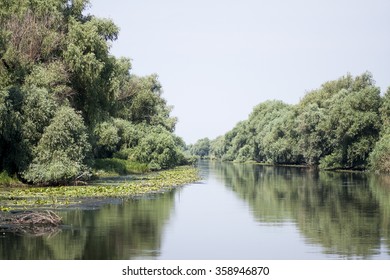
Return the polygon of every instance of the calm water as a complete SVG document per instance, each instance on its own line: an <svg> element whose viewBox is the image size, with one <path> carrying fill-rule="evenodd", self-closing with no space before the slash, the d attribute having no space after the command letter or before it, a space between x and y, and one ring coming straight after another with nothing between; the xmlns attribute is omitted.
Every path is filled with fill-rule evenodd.
<svg viewBox="0 0 390 280"><path fill-rule="evenodd" d="M124 201L117 201L103 206L59 212L65 219L65 225L59 232L37 237L8 234L0 235L0 259L305 259L390 259L390 177L313 171L299 168L269 167L255 165L208 162L200 162L200 167L204 180L200 183L188 185L166 193Z"/></svg>

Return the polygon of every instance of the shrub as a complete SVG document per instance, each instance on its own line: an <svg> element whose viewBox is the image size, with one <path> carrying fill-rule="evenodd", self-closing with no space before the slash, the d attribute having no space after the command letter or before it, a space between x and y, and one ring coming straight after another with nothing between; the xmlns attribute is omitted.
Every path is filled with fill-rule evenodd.
<svg viewBox="0 0 390 280"><path fill-rule="evenodd" d="M37 184L56 184L65 183L84 175L88 175L88 169L85 164L86 155L90 150L90 145L88 142L86 130L82 117L71 108L63 105L58 111L50 124L45 130L38 144L34 150L34 158L27 170L22 175L26 180Z"/></svg>
<svg viewBox="0 0 390 280"><path fill-rule="evenodd" d="M386 134L382 136L375 146L369 157L369 165L371 170L375 172L383 172L390 173L390 133L386 133Z"/></svg>
<svg viewBox="0 0 390 280"><path fill-rule="evenodd" d="M97 142L96 144L98 152L97 153L99 157L108 157L112 156L113 153L117 151L117 147L121 138L118 135L118 128L111 122L103 122L98 125L95 129L94 133L96 137Z"/></svg>
<svg viewBox="0 0 390 280"><path fill-rule="evenodd" d="M144 173L149 171L148 165L143 163L134 162L127 160L116 158L106 158L104 159L96 159L94 165L95 170L99 171L101 170L109 173L113 173L123 175L137 173Z"/></svg>

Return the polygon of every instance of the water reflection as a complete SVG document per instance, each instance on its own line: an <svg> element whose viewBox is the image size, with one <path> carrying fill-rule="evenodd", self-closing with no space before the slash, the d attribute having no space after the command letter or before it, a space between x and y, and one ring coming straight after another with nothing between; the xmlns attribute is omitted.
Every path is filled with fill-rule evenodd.
<svg viewBox="0 0 390 280"><path fill-rule="evenodd" d="M202 183L163 193L126 201L118 201L95 208L91 207L60 212L65 224L58 233L48 236L33 237L8 233L0 236L0 259L225 259L314 259L335 258L390 259L390 176L381 176L349 173L319 172L311 169L210 162L201 162L199 166L204 179Z"/></svg>
<svg viewBox="0 0 390 280"><path fill-rule="evenodd" d="M8 233L0 237L0 259L117 259L152 258L159 254L163 227L170 215L173 206L175 190L156 196L128 201L123 203L106 205L97 210L74 210L59 213L64 219L65 225L61 232L54 236L44 236L38 237L20 236Z"/></svg>
<svg viewBox="0 0 390 280"><path fill-rule="evenodd" d="M387 253L390 257L390 176L370 176L370 186L372 193L373 197L378 201L380 208L380 229L382 233L385 242L387 246Z"/></svg>
<svg viewBox="0 0 390 280"><path fill-rule="evenodd" d="M283 167L273 167L254 165L246 165L211 163L214 170L219 174L219 178L223 180L225 185L233 190L251 206L254 215L259 222L281 224L288 220L294 221L306 239L308 243L319 244L323 247L325 254L336 254L341 257L352 258L368 258L379 253L384 239L389 249L390 190L387 177L372 176L371 178L364 174L327 172L318 172L311 169Z"/></svg>

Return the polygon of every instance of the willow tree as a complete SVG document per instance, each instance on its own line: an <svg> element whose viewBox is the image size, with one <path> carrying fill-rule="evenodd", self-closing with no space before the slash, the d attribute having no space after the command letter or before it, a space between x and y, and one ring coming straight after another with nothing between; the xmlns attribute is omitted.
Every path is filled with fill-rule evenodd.
<svg viewBox="0 0 390 280"><path fill-rule="evenodd" d="M349 74L333 81L326 82L318 89L308 92L297 105L286 104L281 101L267 101L255 106L248 119L239 123L231 130L219 138L211 141L212 153L225 160L254 160L260 162L291 164L301 163L311 165L318 165L326 169L364 169L368 166L370 154L373 150L381 134L385 137L384 128L389 121L389 92L382 100L379 88L375 86L371 73L367 72L355 77ZM379 150L383 151L382 162L387 155L386 140L381 140L371 158L372 165L375 161L373 155L379 156Z"/></svg>
<svg viewBox="0 0 390 280"><path fill-rule="evenodd" d="M381 108L380 107L381 118L383 125L380 133L380 137L373 150L370 156L369 161L371 170L377 172L383 172L390 173L390 87L389 87L383 98L383 102Z"/></svg>
<svg viewBox="0 0 390 280"><path fill-rule="evenodd" d="M146 161L157 161L156 165L166 168L179 163L182 158L179 151L181 144L173 133L176 120L170 116L171 108L162 96L162 87L155 74L144 77L139 77L130 73L131 67L130 59L124 58L117 58L110 54L111 43L117 39L119 28L110 20L100 18L87 14L85 9L90 3L86 0L32 0L10 1L0 0L0 130L0 169L19 174L25 180L36 183L55 183L73 180L88 169L86 160L88 156L110 157L129 149L140 152L134 154L134 159ZM143 148L135 146L144 144L145 131L157 131L162 131L154 134L153 148L150 154L162 152L163 156L146 157ZM54 133L62 136L69 142L54 141ZM76 127L69 127L63 120L73 121ZM132 127L131 133L124 133L124 127ZM72 154L71 150L79 152L77 156ZM132 132L142 130L138 134Z"/></svg>

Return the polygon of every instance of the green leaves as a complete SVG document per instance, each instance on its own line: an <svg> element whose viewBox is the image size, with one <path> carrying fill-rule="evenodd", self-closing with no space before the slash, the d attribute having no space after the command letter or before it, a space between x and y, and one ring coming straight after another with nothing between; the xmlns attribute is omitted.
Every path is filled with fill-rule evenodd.
<svg viewBox="0 0 390 280"><path fill-rule="evenodd" d="M71 107L63 106L58 111L50 124L45 130L38 144L34 150L34 158L28 169L22 174L25 180L38 184L57 184L69 181L88 172L88 168L84 165L87 154L91 148L88 139L85 126L81 116L75 112Z"/></svg>
<svg viewBox="0 0 390 280"><path fill-rule="evenodd" d="M36 145L40 139L43 133L45 128L49 125L53 117L58 106L55 101L52 94L51 96L46 89L42 88L33 87L27 89L24 94L24 98L22 108L22 112L24 120L23 127L23 135L24 139L28 141L32 146Z"/></svg>
<svg viewBox="0 0 390 280"><path fill-rule="evenodd" d="M61 103L65 101L69 97L73 94L73 90L69 85L69 75L63 62L59 61L55 61L45 64L38 64L34 66L30 74L26 78L24 86L27 89L35 87L42 88L46 90L50 93L50 98L55 100L56 102Z"/></svg>
<svg viewBox="0 0 390 280"><path fill-rule="evenodd" d="M385 132L376 144L372 152L369 157L370 169L375 172L381 172L390 173L390 132Z"/></svg>
<svg viewBox="0 0 390 280"><path fill-rule="evenodd" d="M151 170L167 169L183 163L184 157L181 150L176 146L176 140L173 134L168 131L162 127L149 127L149 130L138 140L138 145L134 147L130 153L129 158L133 160L138 161L142 163L148 163Z"/></svg>
<svg viewBox="0 0 390 280"><path fill-rule="evenodd" d="M210 144L210 140L207 138L202 138L204 139L200 139L193 145L192 146L190 150L191 154L194 155L198 156L202 158L208 156L209 156Z"/></svg>
<svg viewBox="0 0 390 280"><path fill-rule="evenodd" d="M197 168L187 167L177 167L171 170L167 170L156 173L151 173L142 177L142 179L123 182L115 186L111 185L101 186L70 186L51 188L44 187L26 188L22 189L18 188L6 190L0 190L0 197L5 208L19 206L39 207L56 206L61 206L80 203L80 199L84 198L121 197L126 198L147 193L161 191L168 188L178 187L187 183L198 181L200 179ZM72 166L68 164L61 166L60 162L53 162L54 165L47 170L47 173L50 173L52 177L63 176L67 176L72 170ZM36 173L38 179L42 174L43 178L47 177L42 173ZM65 167L65 170L61 170L61 167ZM36 172L40 171L37 167Z"/></svg>
<svg viewBox="0 0 390 280"><path fill-rule="evenodd" d="M332 157L339 161L337 164L342 168L364 168L367 164L368 156L378 138L381 125L380 120L379 110L381 103L380 90L375 86L370 74L366 73L353 79L349 77L341 78L338 84L348 84L348 87L342 89L338 92L333 94L329 99L324 102L326 111L326 115L323 121L323 126L327 132L327 137L330 148L329 154L335 153ZM329 168L335 164L328 160L322 162L321 166L326 168L329 162ZM348 79L349 83L342 83L343 79Z"/></svg>
<svg viewBox="0 0 390 280"><path fill-rule="evenodd" d="M298 164L319 165L323 168L346 168L363 169L367 167L368 158L378 138L382 126L381 119L384 123L388 123L389 107L387 100L390 95L386 94L382 101L380 94L380 89L375 85L371 74L367 72L355 77L348 75L337 80L324 83L321 87L306 94L299 104L294 106L285 104L280 101L267 101L260 104L255 107L247 120L239 123L230 131L223 136L211 141L211 156L227 160L244 161L253 160L278 164Z"/></svg>
<svg viewBox="0 0 390 280"><path fill-rule="evenodd" d="M170 117L170 113L173 107L168 106L166 100L161 97L162 92L162 88L157 75L153 74L145 77L140 77L133 75L129 79L125 79L121 90L120 91L116 104L117 107L116 112L116 116L123 119L128 120L134 123L140 123L144 122L150 125L156 126L159 125L163 126L172 133L173 133L177 119ZM126 61L121 61L119 66L123 69L123 65L126 65Z"/></svg>

